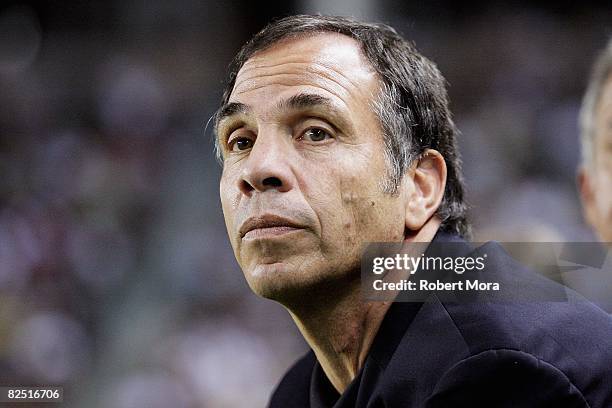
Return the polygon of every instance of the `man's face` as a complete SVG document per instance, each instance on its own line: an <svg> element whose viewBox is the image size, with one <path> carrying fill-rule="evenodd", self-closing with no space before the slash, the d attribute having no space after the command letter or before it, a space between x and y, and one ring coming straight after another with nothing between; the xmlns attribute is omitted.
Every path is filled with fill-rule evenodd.
<svg viewBox="0 0 612 408"><path fill-rule="evenodd" d="M370 104L380 91L377 76L353 39L334 33L321 33L309 37L284 40L250 58L239 72L228 103L221 113L218 129L219 145L224 157L224 165L220 185L220 193L227 229L235 255L252 289L260 295L281 301L290 297L302 296L312 290L358 278L361 243L378 241L401 241L404 235L405 195L402 191L395 195L384 193L381 188L387 173L383 150L382 129Z"/></svg>
<svg viewBox="0 0 612 408"><path fill-rule="evenodd" d="M612 242L612 76L610 76L605 85L596 111L593 165L586 171L592 191L592 200L585 203L589 221L598 233L601 239L606 242Z"/></svg>

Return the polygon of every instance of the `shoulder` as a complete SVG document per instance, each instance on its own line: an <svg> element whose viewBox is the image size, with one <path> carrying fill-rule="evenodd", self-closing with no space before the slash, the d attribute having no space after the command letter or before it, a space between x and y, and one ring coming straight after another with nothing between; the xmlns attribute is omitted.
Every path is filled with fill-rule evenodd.
<svg viewBox="0 0 612 408"><path fill-rule="evenodd" d="M580 360L596 363L595 359L605 356L612 358L609 346L612 338L612 317L576 292L535 272L514 261L499 245L491 243L479 248L479 252L486 252L489 256L489 263L485 272L488 280L498 282L502 290L489 293L487 297L450 302L443 299L437 299L443 312L461 335L472 353L476 353L491 348L502 348L515 349L544 355L551 348L561 348L565 354L580 356Z"/></svg>
<svg viewBox="0 0 612 408"><path fill-rule="evenodd" d="M606 406L612 403L612 321L608 315L585 300L571 298L565 302L536 302L517 304L458 305L445 305L445 309L468 349L466 355L443 375L436 387L440 393L450 393L453 388L451 384L462 384L461 395L470 396L466 389L476 392L480 387L483 397L505 395L502 389L511 390L514 386L518 395L534 398L530 391L542 395L538 389L545 385L547 390L558 390L549 395L565 395L569 398L588 401L588 406Z"/></svg>
<svg viewBox="0 0 612 408"><path fill-rule="evenodd" d="M309 392L312 373L316 362L316 358L313 352L309 351L294 364L283 377L272 394L269 405L270 408L281 407L309 407Z"/></svg>
<svg viewBox="0 0 612 408"><path fill-rule="evenodd" d="M416 406L424 406L425 401L431 401L432 406L582 406L603 407L612 405L612 317L570 289L532 272L509 257L499 245L488 244L478 249L488 254L487 273L507 290L499 298L496 292L482 298L468 294L463 297L445 298L444 294L435 293L421 306L404 333L387 366L383 364L385 360L377 361L384 371L380 387L388 406L405 406L407 398ZM392 307L397 314L410 315L409 303L397 303ZM552 403L539 404L535 394ZM555 404L558 397L563 403ZM487 400L489 404L476 404ZM542 390L551 390L552 394Z"/></svg>
<svg viewBox="0 0 612 408"><path fill-rule="evenodd" d="M503 284L510 288L501 299L492 298L488 301L467 303L439 302L450 322L460 335L467 349L466 355L442 376L436 387L438 393L449 393L453 384L462 383L464 387L477 386L482 389L481 395L502 395L503 387L520 386L523 390L516 394L533 398L528 390L535 392L545 384L547 390L559 390L549 395L565 395L569 401L584 399L591 406L603 406L612 403L612 317L574 291L532 272L514 261L502 251L489 247L494 262L490 271Z"/></svg>
<svg viewBox="0 0 612 408"><path fill-rule="evenodd" d="M527 407L556 406L573 407L607 406L605 401L588 398L568 377L564 372L557 367L539 359L531 354L519 350L495 349L481 352L458 362L441 377L425 405L429 408L453 406L465 406L478 407L483 406L512 407L516 406Z"/></svg>

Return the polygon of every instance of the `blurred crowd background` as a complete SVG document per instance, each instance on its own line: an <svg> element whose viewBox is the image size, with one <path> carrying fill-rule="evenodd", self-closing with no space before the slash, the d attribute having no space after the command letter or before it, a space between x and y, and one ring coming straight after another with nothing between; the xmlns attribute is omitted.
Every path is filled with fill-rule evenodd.
<svg viewBox="0 0 612 408"><path fill-rule="evenodd" d="M559 1L554 8L521 1L512 6L486 0L463 4L449 1L409 2L397 0L287 0L279 3L135 0L91 2L73 1L4 2L0 9L0 385L64 385L65 407L118 408L263 407L280 376L306 347L283 308L251 294L234 259L226 234L218 197L219 166L212 153L212 129L205 125L217 107L228 62L241 44L273 17L305 12L344 15L392 24L438 65L448 81L454 117L462 133L460 141L476 240L525 241L586 241L595 239L583 223L574 179L579 159L577 116L592 59L612 34L612 3Z"/></svg>

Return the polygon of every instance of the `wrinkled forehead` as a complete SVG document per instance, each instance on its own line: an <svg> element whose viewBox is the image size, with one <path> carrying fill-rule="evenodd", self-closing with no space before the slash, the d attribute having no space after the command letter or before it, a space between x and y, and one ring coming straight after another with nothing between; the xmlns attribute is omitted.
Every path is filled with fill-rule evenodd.
<svg viewBox="0 0 612 408"><path fill-rule="evenodd" d="M306 35L284 39L257 53L247 60L238 73L229 100L235 101L258 91L274 88L278 91L281 87L301 86L312 87L333 96L346 103L352 98L363 98L370 99L378 89L378 77L372 66L364 55L358 42L347 36L335 33L311 33Z"/></svg>

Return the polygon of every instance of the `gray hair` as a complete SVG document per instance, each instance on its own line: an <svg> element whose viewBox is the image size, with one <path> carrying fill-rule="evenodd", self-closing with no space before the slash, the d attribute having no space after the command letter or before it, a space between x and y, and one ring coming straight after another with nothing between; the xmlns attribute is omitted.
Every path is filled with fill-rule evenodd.
<svg viewBox="0 0 612 408"><path fill-rule="evenodd" d="M599 55L594 65L585 95L583 99L580 115L580 133L583 165L587 168L593 166L595 153L594 144L596 133L596 128L597 110L603 91L605 84L612 74L612 37L606 47Z"/></svg>
<svg viewBox="0 0 612 408"><path fill-rule="evenodd" d="M239 70L250 57L283 39L318 32L332 32L345 35L358 41L365 56L379 76L381 83L379 95L373 102L373 107L378 116L385 139L385 149L384 154L388 164L388 176L383 189L389 193L394 193L412 162L420 159L427 149L435 149L443 156L447 167L447 180L443 199L436 213L442 221L441 230L465 236L470 236L470 225L467 219L467 205L464 198L464 186L461 169L461 162L456 144L457 130L451 118L445 80L434 63L420 54L412 44L400 36L393 28L383 24L364 23L341 17L298 15L284 18L271 23L247 42L236 55L229 68L227 81L221 103L222 107L228 103Z"/></svg>

